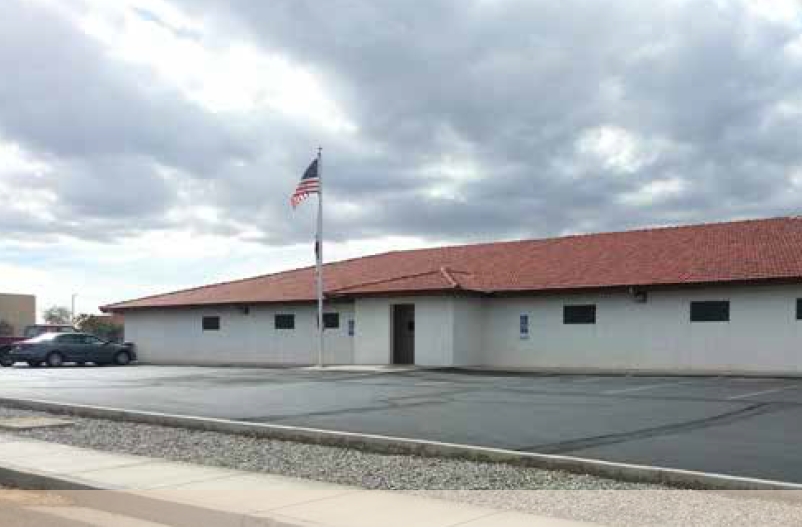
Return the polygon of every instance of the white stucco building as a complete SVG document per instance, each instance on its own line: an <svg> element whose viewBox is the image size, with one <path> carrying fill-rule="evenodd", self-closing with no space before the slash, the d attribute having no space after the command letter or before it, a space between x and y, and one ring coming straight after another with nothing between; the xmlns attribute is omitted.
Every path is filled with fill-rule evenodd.
<svg viewBox="0 0 802 527"><path fill-rule="evenodd" d="M772 219L395 252L329 264L326 268L326 364L412 364L424 366L521 368L547 370L802 374L802 218ZM127 339L136 343L142 362L171 364L314 364L317 359L317 330L313 267L104 306L103 310L125 313Z"/></svg>

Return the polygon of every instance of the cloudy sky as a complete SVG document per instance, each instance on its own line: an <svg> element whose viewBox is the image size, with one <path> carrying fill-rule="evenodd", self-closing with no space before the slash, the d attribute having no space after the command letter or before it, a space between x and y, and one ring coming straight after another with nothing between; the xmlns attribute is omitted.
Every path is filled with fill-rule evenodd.
<svg viewBox="0 0 802 527"><path fill-rule="evenodd" d="M0 291L36 293L40 307L69 304L71 293L78 292L78 311L94 311L99 304L178 288L311 264L315 206L310 202L293 213L287 199L318 145L323 145L328 259L444 243L532 237L656 225L802 213L802 0L2 0L0 14Z"/></svg>

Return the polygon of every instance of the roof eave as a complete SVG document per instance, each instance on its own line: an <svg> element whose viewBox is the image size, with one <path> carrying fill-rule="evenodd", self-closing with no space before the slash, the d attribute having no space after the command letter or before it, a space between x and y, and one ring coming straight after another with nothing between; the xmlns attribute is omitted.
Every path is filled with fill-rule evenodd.
<svg viewBox="0 0 802 527"><path fill-rule="evenodd" d="M788 276L786 277L768 277L744 279L734 279L638 283L624 283L605 285L597 285L553 287L483 290L472 288L431 288L412 290L393 290L362 292L330 292L325 295L326 300L332 301L343 300L353 301L358 298L421 296L427 295L492 296L498 297L543 294L575 293L593 291L607 291L620 290L634 287L651 290L706 287L712 286L765 285L781 285L802 284L802 276ZM136 306L114 305L100 306L100 311L104 313L123 313L127 311L135 311L159 309L168 310L172 309L203 308L243 305L312 304L317 300L313 298L298 299L258 300L244 300L213 302L202 302L161 305L142 305Z"/></svg>

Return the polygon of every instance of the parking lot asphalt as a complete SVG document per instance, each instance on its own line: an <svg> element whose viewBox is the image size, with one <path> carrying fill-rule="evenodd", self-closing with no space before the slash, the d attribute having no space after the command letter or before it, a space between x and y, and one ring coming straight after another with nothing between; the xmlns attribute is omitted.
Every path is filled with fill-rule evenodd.
<svg viewBox="0 0 802 527"><path fill-rule="evenodd" d="M388 435L695 470L802 483L802 379L505 374L425 370L398 372L357 372L280 369L133 366L124 368L65 367L56 369L0 368L0 396L38 399L188 415L212 417Z"/></svg>

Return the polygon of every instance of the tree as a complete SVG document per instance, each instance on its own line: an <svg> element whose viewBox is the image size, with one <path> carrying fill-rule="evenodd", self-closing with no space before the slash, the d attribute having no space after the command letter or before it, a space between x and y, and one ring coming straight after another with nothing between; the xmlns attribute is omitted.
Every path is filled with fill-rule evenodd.
<svg viewBox="0 0 802 527"><path fill-rule="evenodd" d="M52 306L43 311L43 318L47 324L63 325L70 324L72 316L70 309L62 306Z"/></svg>
<svg viewBox="0 0 802 527"><path fill-rule="evenodd" d="M108 316L101 316L85 314L81 314L76 317L75 325L80 331L91 334L108 341L117 342L121 342L123 338L124 329L123 325L116 323Z"/></svg>
<svg viewBox="0 0 802 527"><path fill-rule="evenodd" d="M14 328L11 324L4 320L0 319L0 336L12 336L14 333Z"/></svg>

